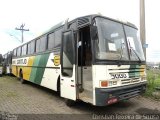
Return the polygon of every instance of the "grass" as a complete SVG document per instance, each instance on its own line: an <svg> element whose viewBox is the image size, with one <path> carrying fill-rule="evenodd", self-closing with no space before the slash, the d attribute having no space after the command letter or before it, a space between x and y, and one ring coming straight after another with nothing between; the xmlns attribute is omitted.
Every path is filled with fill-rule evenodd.
<svg viewBox="0 0 160 120"><path fill-rule="evenodd" d="M155 87L160 87L160 70L158 70L152 69L154 70L150 69L152 70L147 70L147 78L148 84L147 85L147 89L144 95L148 97L150 97L156 99L158 98L154 96L153 93L154 92L156 91ZM158 99L160 100L160 96Z"/></svg>

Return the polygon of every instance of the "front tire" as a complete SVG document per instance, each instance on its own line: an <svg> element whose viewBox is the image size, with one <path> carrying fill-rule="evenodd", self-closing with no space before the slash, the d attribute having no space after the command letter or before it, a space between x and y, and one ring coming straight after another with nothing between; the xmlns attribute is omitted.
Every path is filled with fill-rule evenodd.
<svg viewBox="0 0 160 120"><path fill-rule="evenodd" d="M60 97L60 88L61 90L60 85L60 78L59 76L57 83L57 92Z"/></svg>
<svg viewBox="0 0 160 120"><path fill-rule="evenodd" d="M68 107L71 107L75 105L76 103L77 102L69 99L65 99L65 102Z"/></svg>
<svg viewBox="0 0 160 120"><path fill-rule="evenodd" d="M25 82L26 81L22 78L20 78L20 81L23 85Z"/></svg>
<svg viewBox="0 0 160 120"><path fill-rule="evenodd" d="M23 74L22 70L20 70L19 75L20 82L23 84L25 83L25 80L23 78Z"/></svg>

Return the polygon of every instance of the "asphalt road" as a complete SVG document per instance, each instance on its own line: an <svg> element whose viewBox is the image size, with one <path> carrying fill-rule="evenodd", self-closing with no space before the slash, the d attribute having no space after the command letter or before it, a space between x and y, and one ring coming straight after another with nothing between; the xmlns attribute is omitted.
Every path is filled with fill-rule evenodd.
<svg viewBox="0 0 160 120"><path fill-rule="evenodd" d="M14 115L19 115L18 119L23 118L24 118L25 114L27 119L32 119L27 117L31 116L34 118L35 116L39 118L36 119L45 119L43 118L49 119L54 117L56 119L62 119L66 120L67 118L71 119L82 119L80 120L89 119L125 119L126 117L130 119L134 118L135 119L141 119L143 116L143 119L154 119L152 120L160 119L160 101L156 101L151 99L140 96L133 98L129 100L120 102L109 106L101 107L96 107L86 103L82 102L78 102L75 106L71 107L66 106L64 98L59 97L59 96L56 92L34 84L29 82L25 84L21 84L19 80L15 77L3 76L4 77L0 77L0 117L5 117L1 115L8 114L13 116Z"/></svg>

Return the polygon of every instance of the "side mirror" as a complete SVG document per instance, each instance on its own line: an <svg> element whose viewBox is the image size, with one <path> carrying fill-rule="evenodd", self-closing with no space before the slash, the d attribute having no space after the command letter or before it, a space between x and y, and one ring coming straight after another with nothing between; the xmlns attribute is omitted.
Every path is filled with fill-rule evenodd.
<svg viewBox="0 0 160 120"><path fill-rule="evenodd" d="M96 26L91 26L91 36L92 40L97 40L98 36L98 31Z"/></svg>

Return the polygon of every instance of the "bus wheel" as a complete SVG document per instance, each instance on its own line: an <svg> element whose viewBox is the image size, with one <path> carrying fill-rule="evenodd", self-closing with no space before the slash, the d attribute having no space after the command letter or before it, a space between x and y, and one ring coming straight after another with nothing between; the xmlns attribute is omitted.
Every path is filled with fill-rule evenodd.
<svg viewBox="0 0 160 120"><path fill-rule="evenodd" d="M25 82L26 81L22 78L20 78L20 81L23 85Z"/></svg>
<svg viewBox="0 0 160 120"><path fill-rule="evenodd" d="M58 77L57 86L57 92L60 97L60 77Z"/></svg>
<svg viewBox="0 0 160 120"><path fill-rule="evenodd" d="M65 102L68 107L71 107L75 105L76 101L71 100L69 99L65 99Z"/></svg>
<svg viewBox="0 0 160 120"><path fill-rule="evenodd" d="M23 78L23 74L22 70L20 70L19 75L20 82L23 84L25 83L25 80Z"/></svg>

